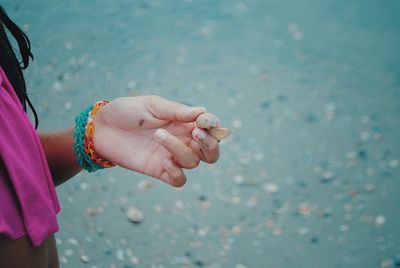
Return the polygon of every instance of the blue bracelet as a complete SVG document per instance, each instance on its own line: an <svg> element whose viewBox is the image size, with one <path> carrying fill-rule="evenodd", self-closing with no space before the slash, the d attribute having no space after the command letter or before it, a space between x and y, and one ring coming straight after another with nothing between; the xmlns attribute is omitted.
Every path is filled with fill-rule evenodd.
<svg viewBox="0 0 400 268"><path fill-rule="evenodd" d="M99 165L92 161L86 153L84 147L84 142L87 122L89 117L89 114L92 109L94 105L92 105L82 112L75 118L74 139L74 149L79 165L84 169L90 173L103 168L105 168Z"/></svg>

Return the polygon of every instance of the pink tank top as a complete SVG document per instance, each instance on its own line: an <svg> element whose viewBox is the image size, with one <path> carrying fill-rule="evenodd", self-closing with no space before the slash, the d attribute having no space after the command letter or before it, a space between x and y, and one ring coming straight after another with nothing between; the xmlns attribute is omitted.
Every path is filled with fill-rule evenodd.
<svg viewBox="0 0 400 268"><path fill-rule="evenodd" d="M60 209L52 177L37 133L25 112L16 94L2 69L0 67L0 233L12 239L17 239L27 234L33 246L39 246L49 235L59 230L56 215Z"/></svg>

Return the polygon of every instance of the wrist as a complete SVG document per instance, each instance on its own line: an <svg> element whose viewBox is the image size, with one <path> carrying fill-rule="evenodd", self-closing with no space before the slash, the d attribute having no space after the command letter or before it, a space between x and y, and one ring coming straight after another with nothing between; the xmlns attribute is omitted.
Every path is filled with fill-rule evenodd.
<svg viewBox="0 0 400 268"><path fill-rule="evenodd" d="M95 150L94 143L95 121L96 116L98 112L101 108L109 103L108 101L99 101L94 104L90 106L78 115L75 120L76 124L74 131L74 149L78 162L82 168L89 172L93 172L99 169L108 168L115 166L115 163L101 157Z"/></svg>

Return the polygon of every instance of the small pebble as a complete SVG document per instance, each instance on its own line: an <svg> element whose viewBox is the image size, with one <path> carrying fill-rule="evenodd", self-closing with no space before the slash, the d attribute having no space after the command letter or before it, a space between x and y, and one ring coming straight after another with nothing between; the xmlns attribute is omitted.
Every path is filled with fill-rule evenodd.
<svg viewBox="0 0 400 268"><path fill-rule="evenodd" d="M138 184L138 189L142 191L144 190L151 189L153 187L153 183L149 180L145 179L147 180L141 180Z"/></svg>
<svg viewBox="0 0 400 268"><path fill-rule="evenodd" d="M292 33L296 31L297 31L298 27L299 26L295 23L291 22L292 23L289 23L287 27L289 32Z"/></svg>
<svg viewBox="0 0 400 268"><path fill-rule="evenodd" d="M53 88L55 92L59 92L63 90L63 86L62 83L58 82L60 81L55 81L53 84Z"/></svg>
<svg viewBox="0 0 400 268"><path fill-rule="evenodd" d="M130 257L129 261L133 264L137 264L136 265L140 263L139 258L135 256L131 256L133 257Z"/></svg>
<svg viewBox="0 0 400 268"><path fill-rule="evenodd" d="M393 159L389 161L389 166L393 168L394 168L398 167L399 163L400 162L394 159Z"/></svg>
<svg viewBox="0 0 400 268"><path fill-rule="evenodd" d="M322 175L321 181L325 183L327 183L331 181L334 177L334 173L329 171L325 171Z"/></svg>
<svg viewBox="0 0 400 268"><path fill-rule="evenodd" d="M181 200L176 200L175 203L175 207L179 210L183 210L185 209L185 205L183 201Z"/></svg>
<svg viewBox="0 0 400 268"><path fill-rule="evenodd" d="M67 241L68 244L76 246L79 246L79 242L74 238L69 238Z"/></svg>
<svg viewBox="0 0 400 268"><path fill-rule="evenodd" d="M373 192L375 187L374 184L370 183L369 183L365 185L364 188L366 192L371 193Z"/></svg>
<svg viewBox="0 0 400 268"><path fill-rule="evenodd" d="M65 255L68 257L72 256L74 253L72 249L68 249L65 251Z"/></svg>
<svg viewBox="0 0 400 268"><path fill-rule="evenodd" d="M279 192L279 186L277 184L270 182L269 183L265 183L263 186L264 191L265 191L270 194L275 194Z"/></svg>
<svg viewBox="0 0 400 268"><path fill-rule="evenodd" d="M203 261L197 260L198 261L194 261L193 264L198 267L203 267L204 265Z"/></svg>
<svg viewBox="0 0 400 268"><path fill-rule="evenodd" d="M137 83L136 82L135 80L132 80L128 81L128 85L127 83L128 89L132 89L136 88Z"/></svg>
<svg viewBox="0 0 400 268"><path fill-rule="evenodd" d="M264 154L260 152L256 153L254 155L254 160L257 161L262 161L264 158Z"/></svg>
<svg viewBox="0 0 400 268"><path fill-rule="evenodd" d="M86 214L90 217L92 217L96 215L97 213L97 212L96 208L92 207L88 207L86 210Z"/></svg>
<svg viewBox="0 0 400 268"><path fill-rule="evenodd" d="M246 205L247 207L252 209L255 208L256 208L258 200L257 201L257 197L253 196L251 197L246 201Z"/></svg>
<svg viewBox="0 0 400 268"><path fill-rule="evenodd" d="M232 196L231 201L233 204L239 204L241 201L241 197L236 195L234 196Z"/></svg>
<svg viewBox="0 0 400 268"><path fill-rule="evenodd" d="M82 182L80 185L81 190L87 190L89 188L89 184L85 182Z"/></svg>
<svg viewBox="0 0 400 268"><path fill-rule="evenodd" d="M208 231L208 229L206 228L199 228L197 231L197 233L198 235L203 237L207 235Z"/></svg>
<svg viewBox="0 0 400 268"><path fill-rule="evenodd" d="M315 244L319 242L319 238L317 236L313 236L312 238L311 236L310 243Z"/></svg>
<svg viewBox="0 0 400 268"><path fill-rule="evenodd" d="M127 216L128 220L135 224L142 222L144 217L142 212L138 209L134 207L132 207L128 209L126 213L126 218Z"/></svg>
<svg viewBox="0 0 400 268"><path fill-rule="evenodd" d="M360 139L364 141L368 140L369 136L370 138L370 133L365 131L360 134Z"/></svg>
<svg viewBox="0 0 400 268"><path fill-rule="evenodd" d="M322 212L325 219L326 218L327 218L331 216L332 214L332 209L330 208L324 208Z"/></svg>
<svg viewBox="0 0 400 268"><path fill-rule="evenodd" d="M201 209L206 210L210 208L211 204L211 203L207 201L205 202L201 202L199 206L200 206Z"/></svg>
<svg viewBox="0 0 400 268"><path fill-rule="evenodd" d="M307 202L302 202L304 203L300 203L298 207L299 209L299 213L304 216L309 216L311 212L311 204Z"/></svg>
<svg viewBox="0 0 400 268"><path fill-rule="evenodd" d="M271 233L275 236L279 236L283 234L283 230L280 228L276 228L272 230L274 231Z"/></svg>
<svg viewBox="0 0 400 268"><path fill-rule="evenodd" d="M265 101L261 103L261 108L266 109L270 107L270 103L267 101Z"/></svg>
<svg viewBox="0 0 400 268"><path fill-rule="evenodd" d="M242 121L239 119L234 119L232 122L232 126L237 129L240 129L242 126Z"/></svg>
<svg viewBox="0 0 400 268"><path fill-rule="evenodd" d="M302 40L304 37L304 35L302 31L295 31L292 35L295 40Z"/></svg>
<svg viewBox="0 0 400 268"><path fill-rule="evenodd" d="M232 228L232 232L233 234L237 234L241 233L242 230L240 226L238 225L234 225Z"/></svg>
<svg viewBox="0 0 400 268"><path fill-rule="evenodd" d="M118 249L116 252L116 256L118 260L123 261L125 258L125 253L122 249Z"/></svg>
<svg viewBox="0 0 400 268"><path fill-rule="evenodd" d="M304 235L308 233L309 232L309 228L305 227L302 227L298 229L298 234L300 235Z"/></svg>
<svg viewBox="0 0 400 268"><path fill-rule="evenodd" d="M69 101L68 100L65 104L65 110L69 111L69 109L70 111L72 107L72 103Z"/></svg>
<svg viewBox="0 0 400 268"><path fill-rule="evenodd" d="M350 226L346 225L340 225L338 228L339 231L346 233L350 231Z"/></svg>
<svg viewBox="0 0 400 268"><path fill-rule="evenodd" d="M154 208L157 213L160 213L164 211L162 210L164 210L162 206L158 204L156 204Z"/></svg>
<svg viewBox="0 0 400 268"><path fill-rule="evenodd" d="M87 263L90 261L90 257L88 255L82 254L81 253L80 259L82 262Z"/></svg>
<svg viewBox="0 0 400 268"><path fill-rule="evenodd" d="M244 176L241 174L235 174L233 178L235 183L238 184L242 184L244 181Z"/></svg>
<svg viewBox="0 0 400 268"><path fill-rule="evenodd" d="M206 38L207 38L211 37L212 33L212 29L208 27L204 26L202 27L200 27L199 32L200 35Z"/></svg>
<svg viewBox="0 0 400 268"><path fill-rule="evenodd" d="M393 267L393 260L391 259L384 259L386 260L382 260L380 263L380 267L382 268L386 268Z"/></svg>
<svg viewBox="0 0 400 268"><path fill-rule="evenodd" d="M376 226L380 227L381 226L386 222L386 219L384 215L378 215L377 217L376 215L375 222Z"/></svg>
<svg viewBox="0 0 400 268"><path fill-rule="evenodd" d="M200 195L199 197L198 195L198 200L202 202L206 201L207 199L208 198L204 195Z"/></svg>
<svg viewBox="0 0 400 268"><path fill-rule="evenodd" d="M67 264L68 263L68 259L64 256L62 256L61 255L60 260L62 264Z"/></svg>

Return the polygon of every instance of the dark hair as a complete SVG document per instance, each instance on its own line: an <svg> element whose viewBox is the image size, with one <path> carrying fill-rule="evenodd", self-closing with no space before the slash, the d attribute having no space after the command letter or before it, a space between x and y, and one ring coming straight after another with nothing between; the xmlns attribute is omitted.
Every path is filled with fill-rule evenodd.
<svg viewBox="0 0 400 268"><path fill-rule="evenodd" d="M13 87L26 113L26 104L27 102L35 118L35 128L38 128L38 116L33 106L26 93L26 86L22 70L27 68L29 64L29 59L33 60L33 56L31 52L31 47L30 42L27 36L9 17L1 5L0 6L0 64L6 75ZM8 38L5 29L7 29L17 42L21 59L21 62L19 62Z"/></svg>

